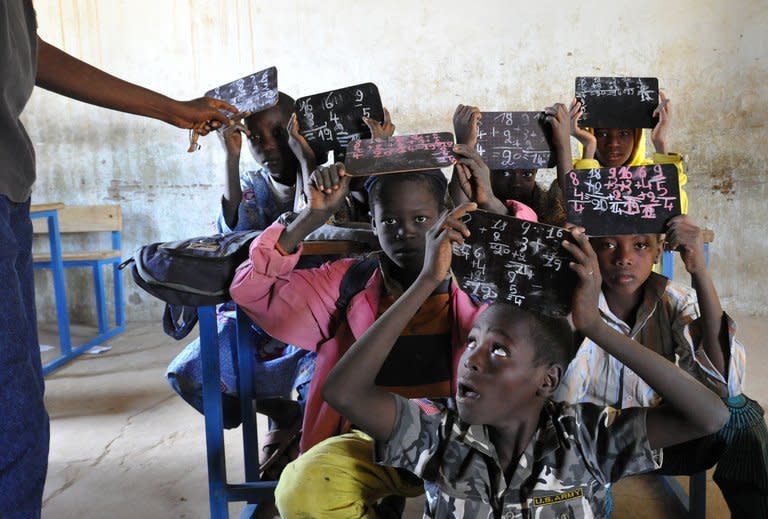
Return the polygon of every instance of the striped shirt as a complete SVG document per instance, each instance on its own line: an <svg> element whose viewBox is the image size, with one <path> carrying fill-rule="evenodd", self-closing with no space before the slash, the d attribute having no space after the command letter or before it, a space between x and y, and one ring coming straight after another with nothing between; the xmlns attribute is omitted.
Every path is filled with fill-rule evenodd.
<svg viewBox="0 0 768 519"><path fill-rule="evenodd" d="M390 392L409 398L445 398L451 396L452 367L450 313L450 293L438 293L430 296L412 318L399 336L378 374L375 381L377 385ZM378 318L397 300L393 295L385 295L379 301Z"/></svg>
<svg viewBox="0 0 768 519"><path fill-rule="evenodd" d="M645 285L644 299L637 311L635 326L630 327L611 312L602 293L600 298L599 307L603 320L613 328L651 349L671 361L722 397L741 395L745 372L745 349L735 338L735 324L726 313L723 318L728 328L728 343L729 351L727 379L714 367L699 341L700 314L695 290L672 282L660 275L652 273ZM662 398L642 379L589 339L584 339L568 368L555 395L555 400L573 404L585 402L622 408L657 406Z"/></svg>

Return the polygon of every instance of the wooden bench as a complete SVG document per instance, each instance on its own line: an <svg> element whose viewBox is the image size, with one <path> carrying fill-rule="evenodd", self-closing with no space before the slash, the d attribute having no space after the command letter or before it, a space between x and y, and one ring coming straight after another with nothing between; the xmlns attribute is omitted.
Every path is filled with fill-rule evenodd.
<svg viewBox="0 0 768 519"><path fill-rule="evenodd" d="M48 374L94 346L102 343L124 330L124 311L122 279L118 267L121 262L122 211L119 205L67 206L60 204L35 205L31 209L34 235L48 235L50 252L33 254L33 265L35 269L52 269L54 274L54 286L59 326L61 356L44 366L44 374ZM63 270L71 268L92 268L98 324L98 336L73 349L71 343L65 285L63 279ZM99 250L79 250L62 252L61 235L109 232L111 236L111 248ZM114 326L110 326L107 308L104 274L104 267L111 265L113 274L114 306ZM41 218L47 218L47 223Z"/></svg>

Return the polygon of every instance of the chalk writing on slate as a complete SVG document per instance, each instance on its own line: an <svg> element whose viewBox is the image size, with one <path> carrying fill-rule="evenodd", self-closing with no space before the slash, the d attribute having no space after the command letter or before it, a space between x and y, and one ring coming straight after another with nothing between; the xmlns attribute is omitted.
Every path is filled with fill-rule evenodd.
<svg viewBox="0 0 768 519"><path fill-rule="evenodd" d="M352 142L359 139L366 139L371 137L370 131L363 121L363 116L382 122L384 117L383 108L377 87L372 82L353 86L300 98L296 102L295 106L299 121L300 131L318 156L323 155L328 151L342 152Z"/></svg>
<svg viewBox="0 0 768 519"><path fill-rule="evenodd" d="M574 259L562 246L562 240L573 241L571 233L564 229L478 210L467 214L463 218L471 234L463 245L453 244L452 270L463 290L468 294L486 302L501 301L550 315L566 315L570 310L573 292L577 281L576 274L567 266Z"/></svg>
<svg viewBox="0 0 768 519"><path fill-rule="evenodd" d="M431 133L394 136L384 140L374 140L368 139L355 141L348 147L345 159L345 167L349 175L356 176L426 170L447 167L455 163L456 159L453 153L454 140L452 134L448 132Z"/></svg>
<svg viewBox="0 0 768 519"><path fill-rule="evenodd" d="M575 90L576 98L582 102L584 111L579 122L580 127L603 128L654 128L656 120L652 116L659 103L658 78L620 77L576 77Z"/></svg>
<svg viewBox="0 0 768 519"><path fill-rule="evenodd" d="M241 112L255 113L274 106L278 103L277 70L274 66L207 91L205 95L223 100L233 105Z"/></svg>
<svg viewBox="0 0 768 519"><path fill-rule="evenodd" d="M477 148L478 152L491 170L514 169L533 169L553 167L555 163L555 156L551 148L551 129L545 120L541 112L482 112L482 117L479 122Z"/></svg>
<svg viewBox="0 0 768 519"><path fill-rule="evenodd" d="M566 202L567 218L569 222L585 227L588 234L595 236L629 234L664 233L668 219L681 214L678 173L676 166L672 164L655 164L646 166L573 170L566 177Z"/></svg>

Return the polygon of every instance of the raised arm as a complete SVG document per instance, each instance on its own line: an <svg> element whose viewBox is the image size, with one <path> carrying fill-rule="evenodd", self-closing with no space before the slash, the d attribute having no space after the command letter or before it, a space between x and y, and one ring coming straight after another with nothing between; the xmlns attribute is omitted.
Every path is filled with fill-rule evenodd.
<svg viewBox="0 0 768 519"><path fill-rule="evenodd" d="M560 103L556 103L555 105L545 108L544 112L547 123L552 127L552 134L553 146L556 154L557 166L557 180L563 193L565 193L565 177L573 168L570 144L570 118L569 113L564 104Z"/></svg>
<svg viewBox="0 0 768 519"><path fill-rule="evenodd" d="M715 433L721 429L730 416L727 408L716 394L672 363L632 339L608 326L599 314L598 301L602 282L596 255L583 231L577 229L572 232L578 245L563 241L564 245L576 260L570 266L577 274L579 279L573 301L572 316L574 326L581 332L638 375L662 396L667 406L649 409L647 413L646 425L649 442L652 448L661 448Z"/></svg>
<svg viewBox="0 0 768 519"><path fill-rule="evenodd" d="M242 189L240 181L240 156L242 144L242 134L239 125L232 125L219 131L221 134L221 139L226 153L225 168L225 187L222 199L222 211L224 220L226 224L230 229L234 229L237 224L238 218L238 211L242 196Z"/></svg>
<svg viewBox="0 0 768 519"><path fill-rule="evenodd" d="M229 124L229 119L218 110L238 111L233 107L222 101L207 97L181 102L134 84L124 81L83 62L38 38L38 62L36 85L77 100L111 109L158 119L181 128L196 128L199 134L204 134L213 129Z"/></svg>
<svg viewBox="0 0 768 519"><path fill-rule="evenodd" d="M465 204L450 211L446 211L427 234L427 243L423 268L418 278L408 289L357 341L330 373L322 390L323 398L348 419L377 440L385 440L390 437L395 420L395 403L390 393L377 387L374 381L395 342L407 324L430 295L447 276L452 257L451 244L455 242L461 244L470 232L459 219L467 212L475 209L475 204Z"/></svg>
<svg viewBox="0 0 768 519"><path fill-rule="evenodd" d="M704 251L703 234L700 228L686 214L672 218L669 222L666 237L666 248L679 252L687 271L692 276L692 284L696 292L701 317L699 331L702 346L712 364L727 379L730 349L727 326L723 318L724 313L712 279L706 266Z"/></svg>
<svg viewBox="0 0 768 519"><path fill-rule="evenodd" d="M596 139L594 135L588 131L579 127L578 123L583 113L583 104L574 98L569 109L570 121L570 126L571 134L583 145L582 155L581 159L594 159L596 148Z"/></svg>
<svg viewBox="0 0 768 519"><path fill-rule="evenodd" d="M350 181L351 177L347 176L343 164L337 163L327 167L321 166L313 172L305 189L309 199L309 205L301 211L295 220L288 225L280 237L278 242L285 252L293 252L299 243L310 233L325 223L330 217L341 205L349 192Z"/></svg>
<svg viewBox="0 0 768 519"><path fill-rule="evenodd" d="M665 92L660 90L660 99L658 107L654 111L653 116L658 117L658 121L651 134L652 140L656 153L667 154L667 133L671 125L672 119L672 106L671 102L666 96Z"/></svg>

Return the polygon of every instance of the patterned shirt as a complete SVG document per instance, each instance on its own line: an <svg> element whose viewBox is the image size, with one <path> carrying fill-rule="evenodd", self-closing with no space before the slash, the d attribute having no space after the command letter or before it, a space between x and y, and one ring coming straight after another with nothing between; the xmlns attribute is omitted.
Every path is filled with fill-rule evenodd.
<svg viewBox="0 0 768 519"><path fill-rule="evenodd" d="M704 351L700 337L700 314L695 290L676 284L653 272L646 282L643 300L637 311L634 327L630 327L611 312L602 293L600 298L599 307L603 320L612 327L668 359L722 397L741 395L745 371L745 349L735 338L735 324L726 313L723 318L727 326L729 347L727 380L714 366ZM571 403L589 403L620 408L657 406L662 399L647 383L589 339L584 339L568 368L555 395L554 400Z"/></svg>
<svg viewBox="0 0 768 519"><path fill-rule="evenodd" d="M589 518L605 516L606 500L611 484L623 477L660 468L661 450L652 450L648 443L645 422L647 409L616 410L588 404L573 406L548 402L542 413L538 430L527 446L509 480L507 480L486 426L469 426L460 422L455 411L450 408L436 414L426 414L416 402L392 395L396 403L396 420L390 440L376 443L376 462L408 470L424 480L426 495L424 518L510 519Z"/></svg>
<svg viewBox="0 0 768 519"><path fill-rule="evenodd" d="M222 212L217 221L217 232L222 233L237 231L265 229L270 225L283 213L292 209L295 190L295 186L284 186L274 181L265 168L261 167L257 170L241 172L240 177L242 196L238 209L238 218L234 227L230 228L225 221Z"/></svg>

